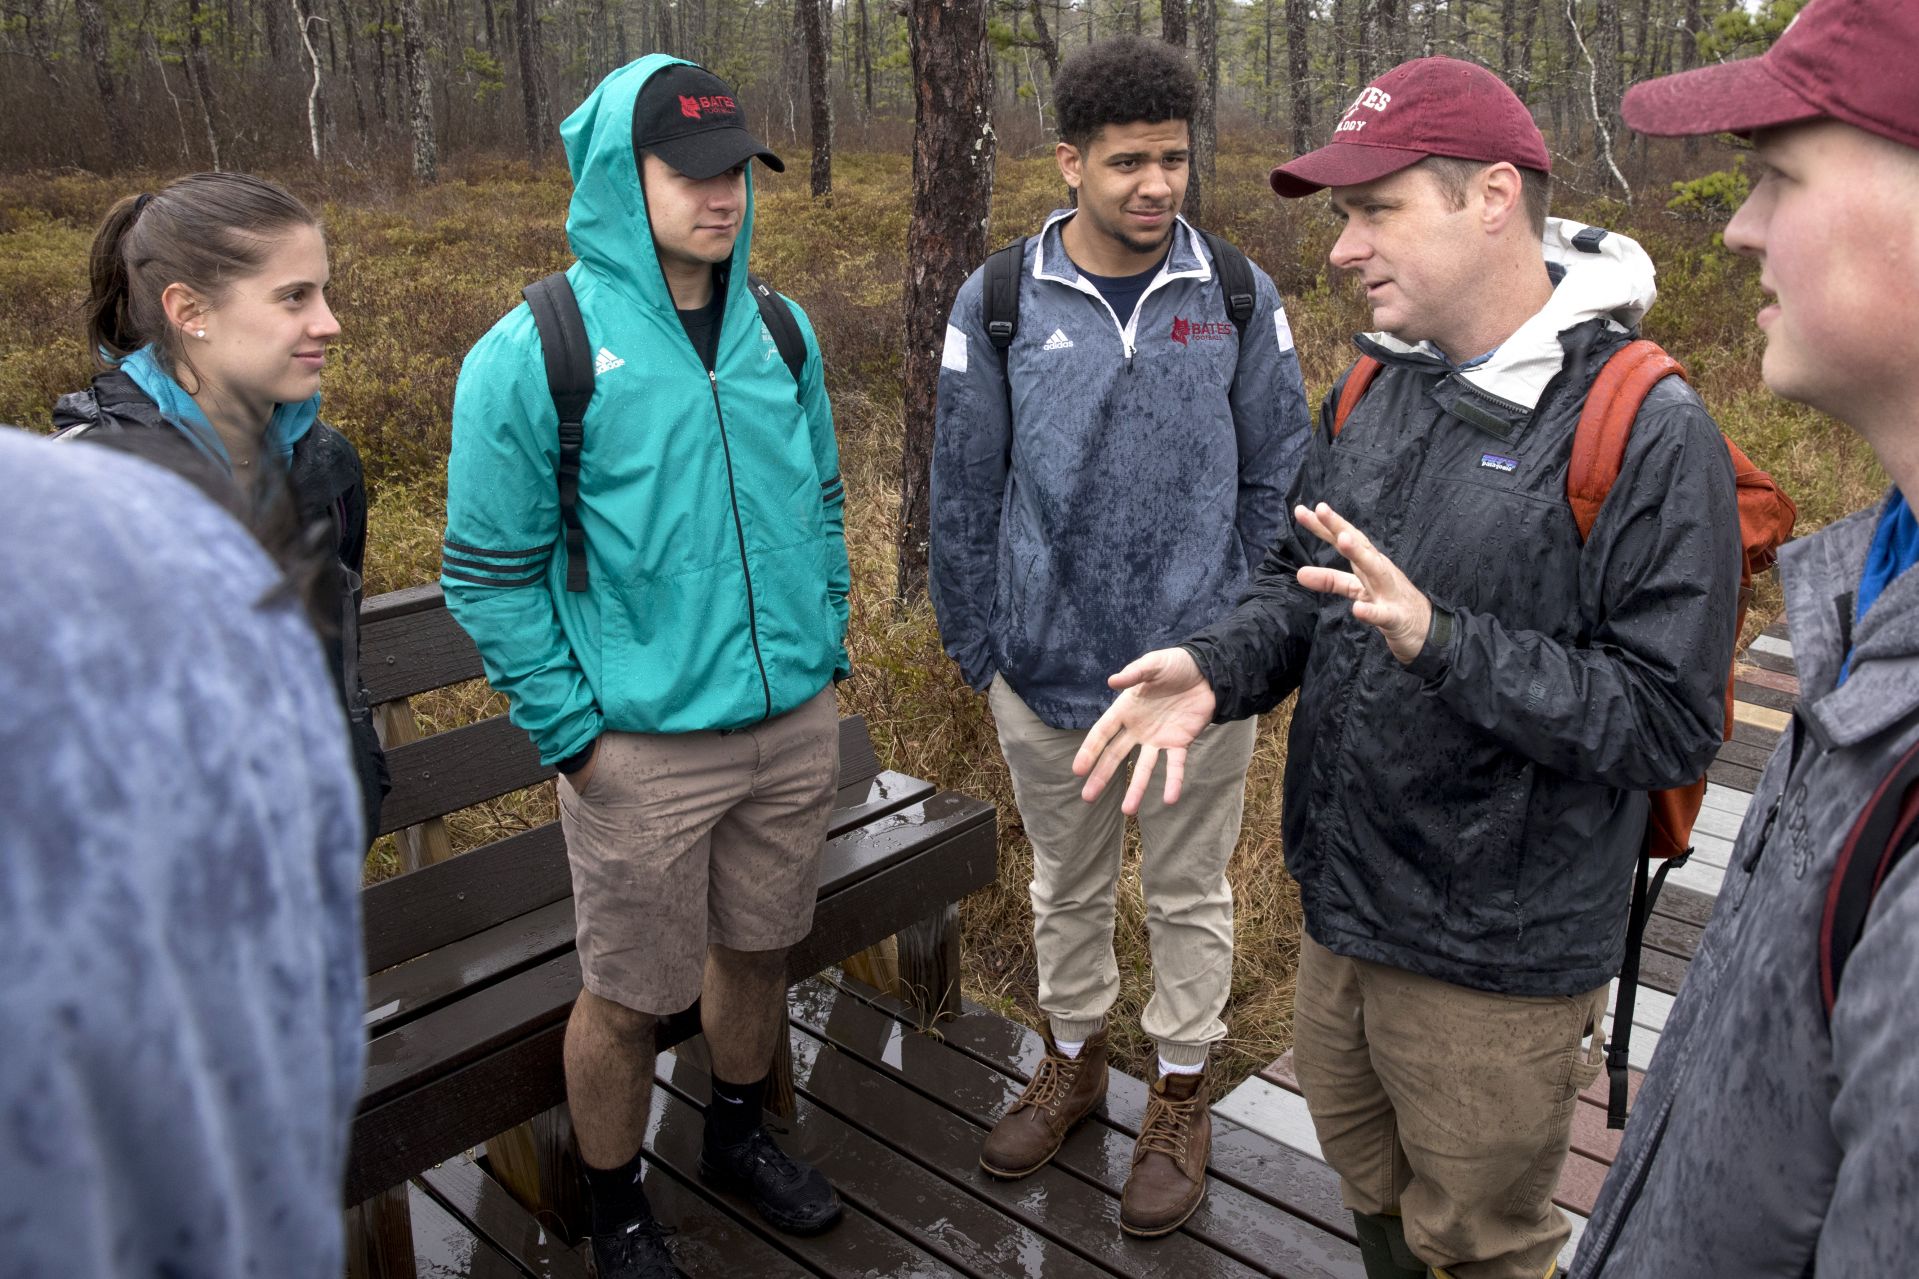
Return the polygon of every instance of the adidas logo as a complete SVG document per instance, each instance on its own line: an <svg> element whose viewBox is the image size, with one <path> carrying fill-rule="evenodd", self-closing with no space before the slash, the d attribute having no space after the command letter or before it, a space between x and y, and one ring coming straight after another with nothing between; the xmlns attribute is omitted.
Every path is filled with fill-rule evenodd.
<svg viewBox="0 0 1919 1279"><path fill-rule="evenodd" d="M603 374L624 366L625 361L612 353L608 348L601 347L597 354L594 367L596 374Z"/></svg>
<svg viewBox="0 0 1919 1279"><path fill-rule="evenodd" d="M1054 351L1072 348L1074 344L1070 338L1060 329L1056 329L1043 345L1042 349L1046 351Z"/></svg>

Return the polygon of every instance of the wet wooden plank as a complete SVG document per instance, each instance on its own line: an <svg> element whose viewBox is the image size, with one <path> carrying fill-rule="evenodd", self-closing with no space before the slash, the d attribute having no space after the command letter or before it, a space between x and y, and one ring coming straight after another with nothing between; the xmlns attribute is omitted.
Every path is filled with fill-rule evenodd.
<svg viewBox="0 0 1919 1279"><path fill-rule="evenodd" d="M394 598L386 595L364 603L361 615L361 671L373 705L484 677L483 663L473 642L437 598L431 605L397 613L381 604Z"/></svg>
<svg viewBox="0 0 1919 1279"><path fill-rule="evenodd" d="M374 974L368 979L365 1024L370 1034L377 1034L470 994L474 989L523 970L573 947L575 940L573 903L570 898L537 908L510 922L449 943L412 961Z"/></svg>
<svg viewBox="0 0 1919 1279"><path fill-rule="evenodd" d="M666 1168L651 1167L644 1180L645 1191L657 1218L671 1230L667 1240L679 1268L691 1279L787 1279L820 1273L776 1248L751 1227L722 1210Z"/></svg>
<svg viewBox="0 0 1919 1279"><path fill-rule="evenodd" d="M1745 820L1743 813L1736 814L1723 809L1703 805L1695 820L1694 830L1729 841L1735 840Z"/></svg>
<svg viewBox="0 0 1919 1279"><path fill-rule="evenodd" d="M934 1043L904 1044L908 1031L868 1009L855 1009L854 1030L867 1020L901 1042L894 1056L910 1086L882 1071L864 1052L826 1041L801 1012L794 1025L807 1031L794 1040L795 1084L807 1098L932 1168L943 1169L976 1195L1106 1272L1166 1279L1207 1276L1247 1279L1258 1272L1196 1236L1193 1225L1145 1247L1120 1231L1118 1189L1086 1176L1085 1153L1089 1135L1103 1131L1095 1120L1081 1127L1051 1164L1016 1182L998 1182L978 1169L979 1150L987 1128L978 1117L953 1110L955 1094L970 1094L978 1104L999 1098L990 1090L1005 1078Z"/></svg>
<svg viewBox="0 0 1919 1279"><path fill-rule="evenodd" d="M1676 996L1680 989L1689 963L1687 959L1646 946L1641 952L1641 964L1639 978L1641 985ZM1633 1046L1637 1050L1640 1038L1635 1035Z"/></svg>
<svg viewBox="0 0 1919 1279"><path fill-rule="evenodd" d="M409 1185L409 1212L412 1225L416 1279L526 1279L525 1272L473 1233L471 1229L417 1185Z"/></svg>
<svg viewBox="0 0 1919 1279"><path fill-rule="evenodd" d="M1682 922L1669 916L1655 914L1648 918L1643 946L1688 961L1695 953L1703 931L1700 927Z"/></svg>
<svg viewBox="0 0 1919 1279"><path fill-rule="evenodd" d="M1717 899L1713 896L1668 881L1654 903L1653 913L1703 928L1710 918Z"/></svg>
<svg viewBox="0 0 1919 1279"><path fill-rule="evenodd" d="M1605 1114L1602 1108L1581 1104L1575 1105L1572 1127L1571 1146L1573 1150L1586 1157L1608 1166L1617 1158L1623 1131L1606 1128Z"/></svg>
<svg viewBox="0 0 1919 1279"><path fill-rule="evenodd" d="M1796 677L1796 660L1790 655L1783 656L1769 648L1751 647L1740 658L1741 664L1746 664L1784 675Z"/></svg>
<svg viewBox="0 0 1919 1279"><path fill-rule="evenodd" d="M1703 805L1742 816L1750 808L1752 797L1751 792L1744 792L1709 783L1704 796Z"/></svg>
<svg viewBox="0 0 1919 1279"><path fill-rule="evenodd" d="M451 1213L467 1224L480 1238L511 1259L535 1279L587 1279L586 1267L579 1254L549 1232L511 1195L471 1159L462 1156L423 1171L414 1180Z"/></svg>
<svg viewBox="0 0 1919 1279"><path fill-rule="evenodd" d="M1733 740L1769 751L1776 749L1785 724L1775 727L1757 722L1751 717L1741 718L1736 716L1734 721ZM1784 713L1767 711L1768 716L1782 716Z"/></svg>
<svg viewBox="0 0 1919 1279"><path fill-rule="evenodd" d="M1716 761L1709 767L1708 778L1710 782L1732 789L1743 791L1749 795L1756 789L1759 777L1759 770L1730 763Z"/></svg>
<svg viewBox="0 0 1919 1279"><path fill-rule="evenodd" d="M1800 695L1800 685L1796 673L1779 671L1755 664L1739 663L1734 670L1735 680L1784 694L1795 699Z"/></svg>
<svg viewBox="0 0 1919 1279"><path fill-rule="evenodd" d="M785 1235L764 1226L748 1207L701 1184L696 1173L703 1132L704 1114L669 1088L654 1088L644 1149L648 1163L670 1172L687 1189L810 1270L830 1275L900 1276L915 1279L958 1279L965 1274L848 1202L843 1220L824 1234L808 1238ZM815 1158L814 1140L808 1129L796 1128L781 1138L782 1145L797 1157Z"/></svg>
<svg viewBox="0 0 1919 1279"><path fill-rule="evenodd" d="M1033 1199L1031 1186L1001 1194L962 1164L940 1159L939 1152L954 1144L948 1128L959 1121L921 1096L873 1076L880 1087L873 1107L858 1111L850 1122L831 1110L832 1097L867 1096L856 1086L829 1077L861 1071L859 1064L797 1031L792 1035L795 1084L799 1094L795 1127L806 1136L806 1154L832 1182L844 1200L949 1263L973 1275L1018 1277L1037 1270L1066 1279L1087 1279L1110 1274L1030 1225L1020 1201ZM708 1077L670 1055L659 1060L658 1082L694 1106L710 1095ZM875 1135L874 1128L903 1130L910 1143L901 1154ZM958 1122L966 1134L958 1144L976 1150L979 1134Z"/></svg>
<svg viewBox="0 0 1919 1279"><path fill-rule="evenodd" d="M1673 1008L1674 998L1663 992L1650 991L1641 987L1635 996L1633 1020L1635 1025L1644 1027L1662 1033ZM1608 1016L1615 1014L1619 982L1616 978L1610 984L1608 1002Z"/></svg>
<svg viewBox="0 0 1919 1279"><path fill-rule="evenodd" d="M1772 754L1772 747L1764 747L1732 739L1722 744L1715 758L1718 762L1728 763L1751 769L1756 773L1764 769Z"/></svg>
<svg viewBox="0 0 1919 1279"><path fill-rule="evenodd" d="M954 1048L952 1030L976 1029L990 1017L973 1012L941 1025L937 1036L918 1033L895 1004L849 983L842 991L816 981L795 987L789 1006L795 1025L935 1100L968 1122L967 1144L952 1156L976 1165L979 1139L1019 1094L1025 1079ZM1317 1187L1330 1184L1337 1203L1337 1183L1325 1165L1217 1117L1207 1199L1181 1231L1246 1264L1288 1275L1358 1275L1357 1256L1345 1238L1291 1212L1275 1212L1271 1203L1219 1174L1218 1157L1223 1137L1235 1143L1243 1163L1251 1150L1271 1165L1309 1167ZM1144 1084L1113 1071L1104 1112L1076 1129L1051 1165L1089 1181L1116 1197L1128 1176L1136 1130L1122 1127L1135 1088L1143 1099ZM1350 1216L1337 1210L1350 1229Z"/></svg>
<svg viewBox="0 0 1919 1279"><path fill-rule="evenodd" d="M525 732L501 715L442 732L386 752L393 785L381 808L380 833L386 833L439 817L552 778L555 770L540 763L539 754Z"/></svg>
<svg viewBox="0 0 1919 1279"><path fill-rule="evenodd" d="M378 972L571 895L571 880L559 823L553 821L436 864L371 885L362 891L367 972Z"/></svg>
<svg viewBox="0 0 1919 1279"><path fill-rule="evenodd" d="M1796 700L1796 693L1790 693L1756 683L1747 679L1735 679L1734 686L1735 701L1783 713L1790 714ZM1735 704L1735 715L1739 710Z"/></svg>

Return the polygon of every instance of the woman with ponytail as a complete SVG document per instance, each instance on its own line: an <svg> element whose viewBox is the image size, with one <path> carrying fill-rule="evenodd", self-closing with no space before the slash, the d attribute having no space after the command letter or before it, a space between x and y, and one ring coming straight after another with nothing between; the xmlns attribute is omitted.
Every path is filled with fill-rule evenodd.
<svg viewBox="0 0 1919 1279"><path fill-rule="evenodd" d="M89 341L105 367L88 388L62 397L53 414L61 435L117 445L165 462L170 451L182 471L230 475L235 497L255 514L256 535L282 524L289 503L306 549L326 551L316 613L337 674L353 738L371 840L387 775L359 671L357 621L368 509L360 457L346 437L318 421L321 372L339 327L324 297L330 269L320 222L304 204L277 184L247 175L219 173L184 176L152 194L125 197L108 212L92 244L87 324Z"/></svg>

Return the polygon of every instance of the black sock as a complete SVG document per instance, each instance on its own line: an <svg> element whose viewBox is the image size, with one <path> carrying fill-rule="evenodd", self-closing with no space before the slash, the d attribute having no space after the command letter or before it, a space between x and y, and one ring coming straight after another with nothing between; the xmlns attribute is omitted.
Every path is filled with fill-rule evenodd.
<svg viewBox="0 0 1919 1279"><path fill-rule="evenodd" d="M591 1213L591 1233L598 1235L613 1234L635 1219L651 1219L652 1212L642 1186L643 1155L637 1152L628 1163L616 1169L604 1170L582 1163L588 1187Z"/></svg>
<svg viewBox="0 0 1919 1279"><path fill-rule="evenodd" d="M706 1138L711 1145L718 1147L734 1146L744 1141L760 1128L763 1120L762 1108L767 1082L765 1074L753 1082L745 1084L728 1083L715 1075L711 1080L712 1099L706 1111Z"/></svg>

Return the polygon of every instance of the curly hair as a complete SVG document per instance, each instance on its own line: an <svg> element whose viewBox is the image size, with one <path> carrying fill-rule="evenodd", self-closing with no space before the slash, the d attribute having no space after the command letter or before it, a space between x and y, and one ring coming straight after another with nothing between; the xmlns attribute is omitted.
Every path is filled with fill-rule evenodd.
<svg viewBox="0 0 1919 1279"><path fill-rule="evenodd" d="M1184 52L1160 41L1128 36L1099 41L1075 52L1060 67L1055 82L1055 113L1061 140L1083 151L1106 125L1191 119L1198 93L1197 77Z"/></svg>

